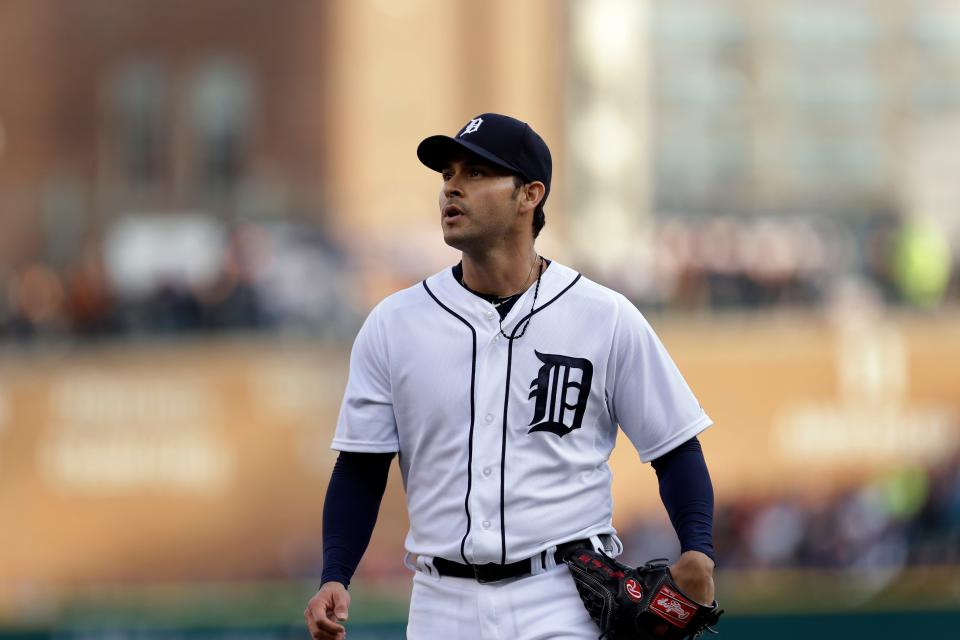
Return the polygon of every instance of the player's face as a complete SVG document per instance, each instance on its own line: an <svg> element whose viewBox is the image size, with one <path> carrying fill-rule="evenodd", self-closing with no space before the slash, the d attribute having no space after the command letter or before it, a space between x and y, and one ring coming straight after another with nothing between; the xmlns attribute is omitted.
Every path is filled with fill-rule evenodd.
<svg viewBox="0 0 960 640"><path fill-rule="evenodd" d="M439 196L439 205L444 239L447 244L462 251L474 251L492 248L523 231L519 210L518 191L512 174L506 170L487 163L476 157L464 156L451 161L442 172L443 183Z"/></svg>

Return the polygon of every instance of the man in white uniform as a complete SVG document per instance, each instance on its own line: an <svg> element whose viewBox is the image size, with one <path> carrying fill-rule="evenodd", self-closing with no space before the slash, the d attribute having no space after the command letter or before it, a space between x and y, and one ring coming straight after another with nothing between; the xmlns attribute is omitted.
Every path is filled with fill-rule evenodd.
<svg viewBox="0 0 960 640"><path fill-rule="evenodd" d="M537 253L534 242L545 222L543 206L550 189L552 162L548 147L527 123L491 112L471 119L455 137L431 136L416 150L422 163L442 174L438 211L445 242L462 252L462 262L384 300L371 312L356 338L333 448L340 452L324 506L324 567L322 587L309 603L304 615L313 638L342 638L349 605L347 586L369 540L393 455L398 454L411 525L405 541L409 564L415 571L407 638L422 639L595 638L599 631L585 610L560 554L572 545L587 545L615 556L622 550L612 525L611 473L607 463L620 427L645 461L654 461L664 502L681 542L681 557L671 568L675 581L687 594L705 604L713 601L712 488L696 435L712 424L646 320L626 298Z"/></svg>

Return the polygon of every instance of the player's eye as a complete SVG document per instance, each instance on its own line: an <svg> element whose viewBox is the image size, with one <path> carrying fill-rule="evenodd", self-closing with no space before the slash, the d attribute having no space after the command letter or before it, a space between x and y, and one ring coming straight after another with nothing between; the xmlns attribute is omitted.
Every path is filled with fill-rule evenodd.
<svg viewBox="0 0 960 640"><path fill-rule="evenodd" d="M452 177L452 172L448 170L443 170L445 171L441 172L442 178L444 182L449 181Z"/></svg>
<svg viewBox="0 0 960 640"><path fill-rule="evenodd" d="M479 177L485 175L483 169L479 167L471 167L468 174L472 177Z"/></svg>

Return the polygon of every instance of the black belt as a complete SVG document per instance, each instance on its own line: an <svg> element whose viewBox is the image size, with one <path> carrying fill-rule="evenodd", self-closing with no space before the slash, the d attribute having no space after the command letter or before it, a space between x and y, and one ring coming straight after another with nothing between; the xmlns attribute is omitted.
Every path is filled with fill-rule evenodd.
<svg viewBox="0 0 960 640"><path fill-rule="evenodd" d="M490 563L480 565L464 564L437 557L433 559L433 566L441 576L468 578L476 579L479 583L487 583L525 576L532 573L532 558L505 564ZM564 555L576 548L586 547L591 548L592 544L589 539L585 539L559 544L553 556L557 564L562 564ZM541 565L545 566L546 551L540 553Z"/></svg>

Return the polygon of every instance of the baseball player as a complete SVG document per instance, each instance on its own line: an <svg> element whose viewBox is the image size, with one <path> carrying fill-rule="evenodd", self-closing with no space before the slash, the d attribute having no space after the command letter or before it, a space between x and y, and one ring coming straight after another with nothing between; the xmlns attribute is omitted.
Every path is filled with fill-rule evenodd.
<svg viewBox="0 0 960 640"><path fill-rule="evenodd" d="M394 454L398 456L410 518L406 563L414 572L407 633L412 639L597 638L598 628L581 601L563 554L582 547L614 557L623 549L612 524L611 473L607 463L619 428L657 472L661 497L681 543L681 556L670 568L676 586L698 603L713 603L712 485L696 435L712 424L645 318L625 297L538 253L534 242L545 222L544 205L551 188L552 158L546 143L528 124L507 116L486 112L470 120L455 136L432 135L421 142L416 153L423 164L440 173L439 219L445 243L463 252L461 262L383 300L368 316L353 345L348 379L332 447L339 452L324 504L322 586L306 607L305 618L313 638L343 638L350 602L347 587L370 539Z"/></svg>

